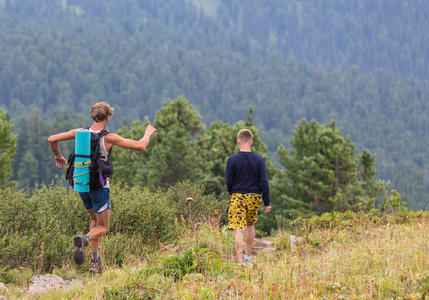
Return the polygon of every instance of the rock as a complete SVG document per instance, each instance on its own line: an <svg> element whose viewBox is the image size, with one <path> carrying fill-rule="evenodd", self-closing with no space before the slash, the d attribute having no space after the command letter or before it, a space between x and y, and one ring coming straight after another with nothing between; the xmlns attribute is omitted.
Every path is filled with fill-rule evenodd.
<svg viewBox="0 0 429 300"><path fill-rule="evenodd" d="M170 245L165 245L164 244L163 249L167 250L171 250L175 251L176 249L176 247L172 244L168 244Z"/></svg>
<svg viewBox="0 0 429 300"><path fill-rule="evenodd" d="M232 297L236 295L236 292L232 290L228 290L224 291L220 297L221 298L227 298L231 296Z"/></svg>
<svg viewBox="0 0 429 300"><path fill-rule="evenodd" d="M262 240L260 241L255 243L251 253L255 255L257 255L261 252L267 253L268 252L275 252L276 250L276 249L273 242L266 240Z"/></svg>
<svg viewBox="0 0 429 300"><path fill-rule="evenodd" d="M262 240L261 242L260 240L260 246L267 248L274 248L274 243L270 241L266 240Z"/></svg>
<svg viewBox="0 0 429 300"><path fill-rule="evenodd" d="M304 239L303 238L292 235L290 237L290 244L291 250L295 249L298 245L304 242Z"/></svg>
<svg viewBox="0 0 429 300"><path fill-rule="evenodd" d="M264 248L260 251L266 253L271 252L275 252L276 250L276 248L272 247L268 247Z"/></svg>
<svg viewBox="0 0 429 300"><path fill-rule="evenodd" d="M4 284L0 282L0 300L9 300L8 298L3 295L2 295L7 289L7 288Z"/></svg>
<svg viewBox="0 0 429 300"><path fill-rule="evenodd" d="M33 296L37 296L44 293L57 289L61 289L66 290L70 288L78 285L83 287L83 282L80 280L74 279L76 280L65 280L59 276L55 275L36 275L31 278L28 292Z"/></svg>

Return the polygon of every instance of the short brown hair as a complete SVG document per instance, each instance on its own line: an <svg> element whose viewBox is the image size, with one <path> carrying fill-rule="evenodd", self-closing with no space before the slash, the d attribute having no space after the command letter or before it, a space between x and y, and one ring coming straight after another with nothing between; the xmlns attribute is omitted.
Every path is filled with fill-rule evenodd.
<svg viewBox="0 0 429 300"><path fill-rule="evenodd" d="M98 102L100 103L96 103L91 109L91 115L92 119L96 122L100 122L103 121L113 114L114 109L107 103L105 102Z"/></svg>
<svg viewBox="0 0 429 300"><path fill-rule="evenodd" d="M251 131L248 129L243 129L239 131L237 135L237 139L244 143L247 143L251 141L253 136Z"/></svg>

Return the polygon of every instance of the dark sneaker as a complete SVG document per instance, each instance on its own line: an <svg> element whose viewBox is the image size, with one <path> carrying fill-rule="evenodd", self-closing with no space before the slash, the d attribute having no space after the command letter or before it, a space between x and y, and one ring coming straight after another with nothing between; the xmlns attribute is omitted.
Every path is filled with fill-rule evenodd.
<svg viewBox="0 0 429 300"><path fill-rule="evenodd" d="M92 258L91 258L89 271L93 274L96 273L103 273L104 270L102 262L100 257L99 256L97 261L96 261Z"/></svg>
<svg viewBox="0 0 429 300"><path fill-rule="evenodd" d="M76 247L74 258L75 263L79 265L83 263L84 261L84 254L85 246L87 246L89 241L86 237L82 235L83 236L75 236L74 239L74 244Z"/></svg>

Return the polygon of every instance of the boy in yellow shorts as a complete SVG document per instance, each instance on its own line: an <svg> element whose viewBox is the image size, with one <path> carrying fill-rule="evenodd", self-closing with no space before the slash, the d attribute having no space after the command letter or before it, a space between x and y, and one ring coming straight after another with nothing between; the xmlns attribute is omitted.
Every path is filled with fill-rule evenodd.
<svg viewBox="0 0 429 300"><path fill-rule="evenodd" d="M243 129L237 133L237 141L240 151L228 158L226 169L226 184L231 197L229 212L229 229L235 230L235 240L236 260L240 265L243 261L247 263L252 262L251 253L255 236L255 230L254 226L257 220L257 213L262 199L264 202L265 210L265 214L269 213L271 209L270 202L270 193L265 161L263 157L251 151L251 147L253 143L251 130ZM246 232L246 253L243 260L242 252L244 232Z"/></svg>

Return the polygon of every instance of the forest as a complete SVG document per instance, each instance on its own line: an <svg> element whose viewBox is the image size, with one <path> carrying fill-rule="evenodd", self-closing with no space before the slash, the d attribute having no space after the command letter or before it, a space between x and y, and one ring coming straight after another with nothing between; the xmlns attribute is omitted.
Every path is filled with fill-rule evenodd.
<svg viewBox="0 0 429 300"><path fill-rule="evenodd" d="M345 138L349 135L356 150L356 157L368 149L375 157L374 179L390 183L390 187L398 190L411 209L426 209L429 192L429 165L426 161L429 124L428 110L429 82L429 33L426 17L429 13L429 1L401 1L365 0L354 2L341 0L319 1L304 0L263 2L254 0L127 1L120 4L113 0L75 1L36 0L24 3L12 0L2 0L0 6L0 105L12 120L17 138L17 147L10 180L16 181L19 188L51 181L57 173L46 139L51 134L90 123L89 109L97 101L106 101L115 108L115 114L108 126L110 131L128 134L138 128L137 123L158 120L165 105L172 99L179 99L183 109L189 104L197 115L195 134L212 132L220 137L238 124L245 124L252 106L252 124L259 133L261 148L255 148L265 155L276 172L287 172L287 162L282 158L292 146L291 141L305 119L309 123L314 120L323 127L335 120L335 130ZM207 185L209 190L219 193L224 161L220 157L211 170L214 175L209 179L190 173L182 178ZM154 190L165 186L156 186L166 180L141 181ZM144 175L121 174L117 176L128 180L145 179ZM65 146L64 155L73 148L70 144Z"/></svg>

